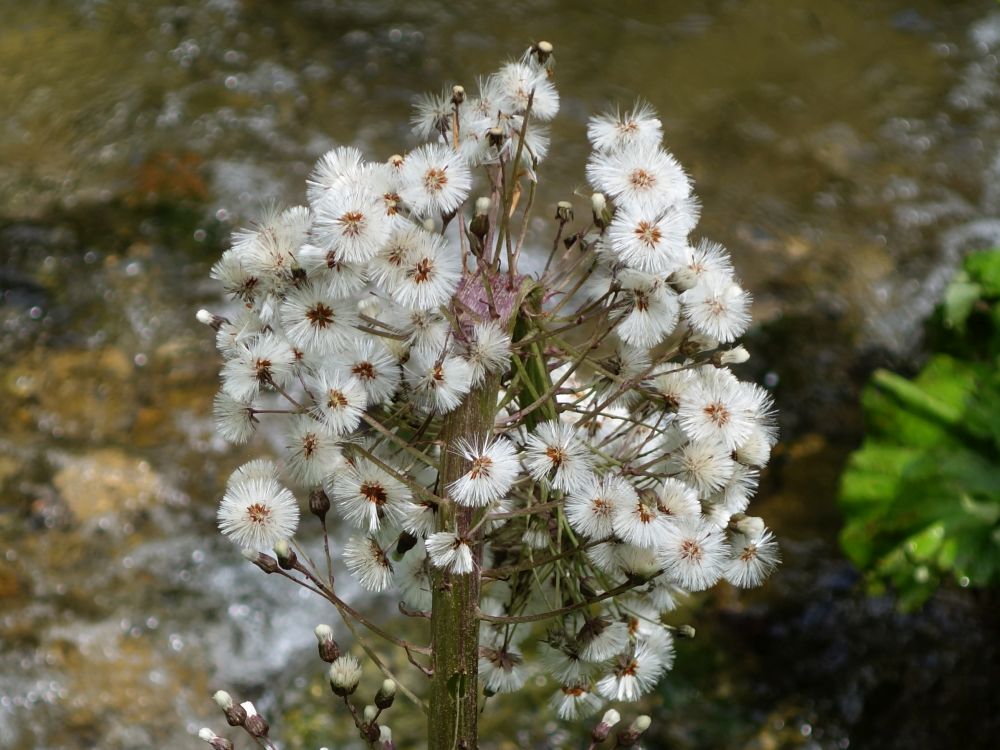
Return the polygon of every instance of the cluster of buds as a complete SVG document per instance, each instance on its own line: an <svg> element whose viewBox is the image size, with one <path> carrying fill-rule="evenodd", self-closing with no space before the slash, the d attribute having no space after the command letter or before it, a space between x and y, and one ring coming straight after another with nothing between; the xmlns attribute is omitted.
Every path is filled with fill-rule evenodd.
<svg viewBox="0 0 1000 750"><path fill-rule="evenodd" d="M223 712L229 725L233 727L241 727L258 745L273 750L273 745L268 737L269 726L266 720L258 714L252 702L248 701L239 704L235 703L229 693L219 690L213 696L213 700ZM224 737L217 735L209 728L205 727L198 732L198 737L206 742L215 750L233 750L234 746L232 741Z"/></svg>
<svg viewBox="0 0 1000 750"><path fill-rule="evenodd" d="M486 695L517 691L539 667L559 685L550 702L561 719L591 716L607 701L634 701L652 690L673 664L675 637L695 630L665 622L681 597L724 582L741 587L759 586L778 564L777 544L762 520L746 512L776 439L771 397L729 370L750 356L737 341L750 325L750 301L723 246L694 236L701 209L690 178L662 143L663 125L648 104L592 117L586 131L593 149L584 171L594 191L584 212L565 200L556 206L554 240L536 238L531 218L539 167L551 148L547 123L559 111L552 45L542 41L483 80L474 92L457 85L417 100L412 129L426 144L372 163L357 148L336 147L321 158L307 181L308 205L272 211L239 233L211 272L235 303L226 315L198 312L214 332L223 363L214 416L221 436L236 444L248 442L263 419L275 420L283 431L283 460L253 460L233 472L218 510L220 529L266 573L280 573L329 599L340 613L395 644L413 650L348 607L333 590L336 557L364 590L397 594L403 611L433 618L435 597L469 575L477 597L462 615L480 620L477 677ZM323 625L316 632L334 693L349 705L360 679L360 667ZM292 541L300 519L300 500L290 487L300 488L323 528L326 571L315 570ZM381 734L379 697L354 720L369 744ZM540 666L526 663L521 646L545 619L556 622L542 637ZM329 549L328 513L353 532L340 551ZM618 746L632 747L649 722L644 716L618 735Z"/></svg>
<svg viewBox="0 0 1000 750"><path fill-rule="evenodd" d="M329 663L328 679L333 694L342 700L353 718L362 739L377 750L393 750L394 745L390 728L378 722L382 713L393 706L397 689L395 681L388 679L383 680L370 705L365 705L360 713L352 700L362 678L362 668L356 659L349 655L340 655L337 645L332 636L332 629L327 625L318 625L315 631L319 642L320 659Z"/></svg>

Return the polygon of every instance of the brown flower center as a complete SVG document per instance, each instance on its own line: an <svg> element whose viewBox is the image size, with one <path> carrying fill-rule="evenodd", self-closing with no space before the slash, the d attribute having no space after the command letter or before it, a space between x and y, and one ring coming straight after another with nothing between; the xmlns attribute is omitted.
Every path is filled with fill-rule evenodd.
<svg viewBox="0 0 1000 750"><path fill-rule="evenodd" d="M682 542L680 546L680 556L684 559L693 562L701 562L704 556L702 547L695 540L687 539Z"/></svg>
<svg viewBox="0 0 1000 750"><path fill-rule="evenodd" d="M651 188L656 184L656 177L640 167L631 173L629 181L634 188L642 190L647 190Z"/></svg>
<svg viewBox="0 0 1000 750"><path fill-rule="evenodd" d="M352 368L352 373L361 379L366 380L372 380L376 378L376 371L374 367L370 362L365 361L356 363Z"/></svg>
<svg viewBox="0 0 1000 750"><path fill-rule="evenodd" d="M265 523L271 514L271 509L262 503L254 503L247 508L247 515L251 522L259 525Z"/></svg>
<svg viewBox="0 0 1000 750"><path fill-rule="evenodd" d="M361 234L364 229L365 221L365 217L363 213L356 211L352 211L344 214L340 217L338 221L342 225L344 234L351 237L356 237Z"/></svg>
<svg viewBox="0 0 1000 750"><path fill-rule="evenodd" d="M332 409L347 407L349 402L343 392L331 388L328 392L327 406Z"/></svg>
<svg viewBox="0 0 1000 750"><path fill-rule="evenodd" d="M427 191L432 192L439 192L448 184L448 178L445 170L434 167L426 172L424 176L424 186Z"/></svg>
<svg viewBox="0 0 1000 750"><path fill-rule="evenodd" d="M720 427L722 427L729 423L731 416L730 411L722 403L716 402L704 407L703 411L713 423Z"/></svg>
<svg viewBox="0 0 1000 750"><path fill-rule="evenodd" d="M566 461L566 455L562 448L555 446L549 446L546 450L546 455L551 462L554 469L559 467Z"/></svg>
<svg viewBox="0 0 1000 750"><path fill-rule="evenodd" d="M333 310L322 302L315 305L306 311L305 316L312 326L319 328L324 328L332 324L334 319Z"/></svg>
<svg viewBox="0 0 1000 750"><path fill-rule="evenodd" d="M648 296L645 292L638 290L633 290L634 309L644 313L649 307L649 300Z"/></svg>
<svg viewBox="0 0 1000 750"><path fill-rule="evenodd" d="M380 484L372 482L365 482L359 487L360 494L369 502L379 507L383 506L387 502L388 494L384 487Z"/></svg>
<svg viewBox="0 0 1000 750"><path fill-rule="evenodd" d="M662 237L662 233L656 224L645 221L641 221L634 231L640 242L650 247L653 247L658 244Z"/></svg>
<svg viewBox="0 0 1000 750"><path fill-rule="evenodd" d="M416 283L424 283L431 277L433 270L433 265L430 259L425 257L418 262L411 273L412 280Z"/></svg>
<svg viewBox="0 0 1000 750"><path fill-rule="evenodd" d="M319 440L314 433L308 433L302 437L303 454L306 459L310 458L319 446Z"/></svg>
<svg viewBox="0 0 1000 750"><path fill-rule="evenodd" d="M254 365L256 380L261 383L266 383L271 381L271 360L263 358L258 358Z"/></svg>
<svg viewBox="0 0 1000 750"><path fill-rule="evenodd" d="M476 479L482 476L489 476L493 461L489 456L478 456L473 462L469 473L470 479Z"/></svg>
<svg viewBox="0 0 1000 750"><path fill-rule="evenodd" d="M622 667L620 671L620 676L634 676L638 670L638 662L633 659Z"/></svg>

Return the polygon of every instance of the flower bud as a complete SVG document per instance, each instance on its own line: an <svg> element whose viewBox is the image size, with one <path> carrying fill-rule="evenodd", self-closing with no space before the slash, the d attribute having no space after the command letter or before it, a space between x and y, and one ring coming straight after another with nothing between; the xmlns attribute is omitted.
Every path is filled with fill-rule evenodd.
<svg viewBox="0 0 1000 750"><path fill-rule="evenodd" d="M317 487L310 492L309 499L309 508L311 513L318 517L321 521L325 521L325 517L331 507L330 499L322 487Z"/></svg>
<svg viewBox="0 0 1000 750"><path fill-rule="evenodd" d="M496 149L500 149L505 139L504 132L500 127L492 127L487 132L487 139L489 144Z"/></svg>
<svg viewBox="0 0 1000 750"><path fill-rule="evenodd" d="M564 223L573 221L574 215L572 203L568 201L560 201L557 205L555 219Z"/></svg>
<svg viewBox="0 0 1000 750"><path fill-rule="evenodd" d="M474 250L481 250L487 234L489 230L489 219L488 215L490 208L490 199L486 197L481 197L477 199L475 207L475 214L469 225L469 231L478 242L478 248L474 247Z"/></svg>
<svg viewBox="0 0 1000 750"><path fill-rule="evenodd" d="M457 106L465 102L466 94L464 87L460 85L454 85L452 88L452 92L451 103Z"/></svg>
<svg viewBox="0 0 1000 750"><path fill-rule="evenodd" d="M380 750L395 750L395 746L392 737L391 729L387 726L383 725L379 729L379 736L378 740L380 744Z"/></svg>
<svg viewBox="0 0 1000 750"><path fill-rule="evenodd" d="M593 219L596 226L602 229L606 228L611 223L611 213L608 208L605 196L601 192L596 192L591 195Z"/></svg>
<svg viewBox="0 0 1000 750"><path fill-rule="evenodd" d="M374 699L375 705L380 709L386 709L391 707L394 701L396 690L396 683L390 679L385 679L382 684Z"/></svg>
<svg viewBox="0 0 1000 750"><path fill-rule="evenodd" d="M225 318L215 315L204 309L200 309L196 314L196 318L199 322L212 328L213 330L218 331L227 320Z"/></svg>
<svg viewBox="0 0 1000 750"><path fill-rule="evenodd" d="M223 711L227 721L230 726L242 726L247 719L247 713L244 707L240 705L236 705L231 697L227 692L220 690L213 695L213 700Z"/></svg>
<svg viewBox="0 0 1000 750"><path fill-rule="evenodd" d="M553 53L554 49L553 45L547 41L540 41L532 47L531 51L536 57L539 63L544 65L549 60Z"/></svg>
<svg viewBox="0 0 1000 750"><path fill-rule="evenodd" d="M749 516L744 516L735 521L735 528L742 534L752 539L757 539L763 534L766 528L765 524L762 518Z"/></svg>
<svg viewBox="0 0 1000 750"><path fill-rule="evenodd" d="M688 336L680 346L680 353L686 356L693 356L714 349L718 346L719 342L711 337L700 334L693 334Z"/></svg>
<svg viewBox="0 0 1000 750"><path fill-rule="evenodd" d="M340 657L340 650L338 645L334 639L332 629L329 625L321 624L315 627L314 632L318 641L318 647L320 658L327 663L333 663Z"/></svg>
<svg viewBox="0 0 1000 750"><path fill-rule="evenodd" d="M603 716L600 722L594 728L591 733L591 737L594 743L602 743L610 734L611 729L620 721L620 715L615 709L609 709Z"/></svg>
<svg viewBox="0 0 1000 750"><path fill-rule="evenodd" d="M266 573L270 574L278 571L279 568L276 560L268 555L253 550L245 549L241 552L244 557Z"/></svg>
<svg viewBox="0 0 1000 750"><path fill-rule="evenodd" d="M274 546L274 551L280 566L286 570L290 570L295 567L297 560L297 556L287 540L279 540Z"/></svg>
<svg viewBox="0 0 1000 750"><path fill-rule="evenodd" d="M257 713L251 701L247 701L240 705L245 709L246 714L246 718L243 725L246 731L252 736L258 738L267 736L269 730L269 726L265 719Z"/></svg>
<svg viewBox="0 0 1000 750"><path fill-rule="evenodd" d="M590 576L585 576L579 580L580 593L587 599L592 599L598 595L599 588L598 581L594 578Z"/></svg>
<svg viewBox="0 0 1000 750"><path fill-rule="evenodd" d="M366 705L363 711L363 717L365 722L369 724L374 721L379 712L377 707L374 705L368 704L370 705Z"/></svg>
<svg viewBox="0 0 1000 750"><path fill-rule="evenodd" d="M215 703L224 711L228 710L234 706L234 702L228 692L221 690L215 692L212 698Z"/></svg>
<svg viewBox="0 0 1000 750"><path fill-rule="evenodd" d="M715 354L719 365L741 364L749 360L750 356L749 351L741 345L734 348Z"/></svg>
<svg viewBox="0 0 1000 750"><path fill-rule="evenodd" d="M696 634L695 628L685 623L674 628L673 632L675 636L680 639L693 639Z"/></svg>
<svg viewBox="0 0 1000 750"><path fill-rule="evenodd" d="M417 537L407 532L402 532L398 540L395 552L399 557L403 556L416 545L419 540Z"/></svg>
<svg viewBox="0 0 1000 750"><path fill-rule="evenodd" d="M199 730L198 734L199 738L208 743L215 750L233 750L233 743L229 740L216 734L210 729L206 727Z"/></svg>
<svg viewBox="0 0 1000 750"><path fill-rule="evenodd" d="M632 747L637 743L640 737L649 727L651 723L650 717L645 715L641 715L634 720L627 729L620 732L616 739L617 746L622 747Z"/></svg>
<svg viewBox="0 0 1000 750"><path fill-rule="evenodd" d="M331 665L329 671L329 680L332 690L338 697L345 697L354 693L359 683L363 671L355 658L347 655L338 658Z"/></svg>

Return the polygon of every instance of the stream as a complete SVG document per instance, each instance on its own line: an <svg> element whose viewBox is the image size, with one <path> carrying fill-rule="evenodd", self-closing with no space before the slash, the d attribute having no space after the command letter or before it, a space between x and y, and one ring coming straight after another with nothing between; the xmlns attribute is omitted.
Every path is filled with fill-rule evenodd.
<svg viewBox="0 0 1000 750"><path fill-rule="evenodd" d="M742 0L590 3L515 0L493 5L463 1L69 0L0 0L0 569L0 749L205 747L193 734L206 723L221 733L225 723L208 697L220 686L258 703L284 748L355 747L343 714L333 713L311 629L333 616L323 605L250 566L215 530L215 506L233 467L276 446L266 432L242 450L215 437L210 413L219 367L212 340L193 313L221 302L208 271L236 229L269 198L302 203L305 177L318 156L335 144L355 144L376 160L414 144L408 125L411 96L485 74L538 38L554 42L562 109L552 128L554 150L540 171L539 208L528 242L550 243L552 206L585 188L586 118L612 104L648 99L663 119L666 144L693 176L703 207L700 233L725 244L755 301L750 360L741 375L767 385L779 405L783 439L754 506L782 543L784 565L760 592L720 589L680 610L699 637L679 644L676 670L642 707L654 717L646 748L991 748L1000 730L997 596L947 586L916 614L897 613L891 597L865 598L859 576L837 549L836 485L847 454L862 440L859 388L877 365L912 372L922 359L921 329L964 252L1000 244L1000 7L994 2ZM583 730L532 713L553 689L535 681L521 695L493 700L482 723L484 749L582 747ZM401 748L418 747L420 717L403 705L389 715ZM361 606L398 618L377 598Z"/></svg>

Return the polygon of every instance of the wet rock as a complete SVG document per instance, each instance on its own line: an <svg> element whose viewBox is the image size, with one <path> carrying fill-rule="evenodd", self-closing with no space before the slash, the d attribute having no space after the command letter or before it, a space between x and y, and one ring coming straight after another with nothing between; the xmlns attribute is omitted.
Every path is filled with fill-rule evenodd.
<svg viewBox="0 0 1000 750"><path fill-rule="evenodd" d="M13 566L5 561L0 560L0 602L3 602L3 607L12 606L16 600L22 599L24 592L22 582Z"/></svg>
<svg viewBox="0 0 1000 750"><path fill-rule="evenodd" d="M170 499L174 493L169 486L151 467L149 463L117 449L107 448L94 451L81 456L56 458L55 462L61 465L53 478L53 483L61 497L77 520L85 523L110 515L130 514L148 507L153 503Z"/></svg>
<svg viewBox="0 0 1000 750"><path fill-rule="evenodd" d="M0 392L0 406L10 405L11 425L27 432L42 431L59 438L105 441L124 436L131 428L135 418L137 388L133 364L123 351L112 346L92 351L76 349L52 351L36 350L17 363L5 373Z"/></svg>

